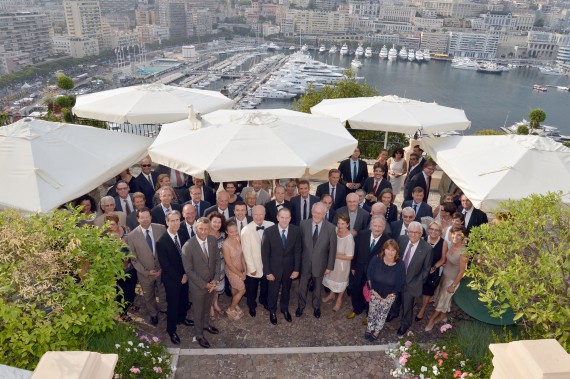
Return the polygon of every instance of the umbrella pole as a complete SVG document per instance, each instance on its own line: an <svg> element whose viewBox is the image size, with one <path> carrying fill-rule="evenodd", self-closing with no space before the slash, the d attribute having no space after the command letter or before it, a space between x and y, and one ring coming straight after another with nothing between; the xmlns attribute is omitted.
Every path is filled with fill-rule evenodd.
<svg viewBox="0 0 570 379"><path fill-rule="evenodd" d="M388 131L385 132L384 148L385 149L387 149L388 135Z"/></svg>

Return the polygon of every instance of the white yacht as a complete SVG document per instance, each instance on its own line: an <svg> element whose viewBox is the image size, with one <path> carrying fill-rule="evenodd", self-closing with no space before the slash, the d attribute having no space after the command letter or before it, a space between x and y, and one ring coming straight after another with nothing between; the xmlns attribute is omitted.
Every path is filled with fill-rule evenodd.
<svg viewBox="0 0 570 379"><path fill-rule="evenodd" d="M293 51L296 50L296 47L294 46L290 46L289 49L289 51Z"/></svg>
<svg viewBox="0 0 570 379"><path fill-rule="evenodd" d="M396 48L392 47L389 51L387 56L388 60L396 60L398 56Z"/></svg>
<svg viewBox="0 0 570 379"><path fill-rule="evenodd" d="M415 57L416 61L420 63L423 62L424 58L424 53L419 48L415 53Z"/></svg>
<svg viewBox="0 0 570 379"><path fill-rule="evenodd" d="M408 57L408 53L405 47L402 47L400 51L399 52L398 57L403 60L406 60Z"/></svg>
<svg viewBox="0 0 570 379"><path fill-rule="evenodd" d="M476 60L469 58L465 58L459 57L461 58L455 58L452 60L451 67L453 68L460 69L473 70L477 70L478 66L478 64Z"/></svg>
<svg viewBox="0 0 570 379"><path fill-rule="evenodd" d="M326 49L325 45L321 45L319 49L319 53L323 53L327 50Z"/></svg>
<svg viewBox="0 0 570 379"><path fill-rule="evenodd" d="M414 49L410 49L408 53L408 58L406 59L411 62L415 60L415 51Z"/></svg>
<svg viewBox="0 0 570 379"><path fill-rule="evenodd" d="M362 67L362 62L358 59L356 58L352 60L351 63L352 68L358 69Z"/></svg>
<svg viewBox="0 0 570 379"><path fill-rule="evenodd" d="M388 50L386 46L387 45L383 45L383 46L380 51L379 56L380 59L387 59L388 57Z"/></svg>
<svg viewBox="0 0 570 379"><path fill-rule="evenodd" d="M307 44L305 44L301 47L301 51L303 52L307 52L308 51L308 47Z"/></svg>
<svg viewBox="0 0 570 379"><path fill-rule="evenodd" d="M268 45L267 50L271 51L280 50L281 48L273 42L272 42Z"/></svg>
<svg viewBox="0 0 570 379"><path fill-rule="evenodd" d="M345 44L344 43L340 50L340 54L341 56L349 54L348 53L348 46Z"/></svg>
<svg viewBox="0 0 570 379"><path fill-rule="evenodd" d="M429 62L431 58L430 54L430 50L428 49L424 49L423 54L423 60L427 62L428 60Z"/></svg>
<svg viewBox="0 0 570 379"><path fill-rule="evenodd" d="M329 54L336 54L337 52L337 47L338 46L334 45L329 49Z"/></svg>
<svg viewBox="0 0 570 379"><path fill-rule="evenodd" d="M370 46L365 49L365 53L364 54L365 58L371 58L372 56L372 50Z"/></svg>
<svg viewBox="0 0 570 379"><path fill-rule="evenodd" d="M545 67L539 67L539 70L542 74L547 75L558 76L562 76L564 75L564 71L561 68L557 67L547 66L543 66Z"/></svg>
<svg viewBox="0 0 570 379"><path fill-rule="evenodd" d="M362 44L359 43L359 44L356 50L355 49L355 54L356 58L362 57L364 53L364 48L363 50Z"/></svg>
<svg viewBox="0 0 570 379"><path fill-rule="evenodd" d="M290 93L283 91L278 90L268 87L261 87L254 93L255 97L261 98L278 99L290 99L296 96L295 94Z"/></svg>

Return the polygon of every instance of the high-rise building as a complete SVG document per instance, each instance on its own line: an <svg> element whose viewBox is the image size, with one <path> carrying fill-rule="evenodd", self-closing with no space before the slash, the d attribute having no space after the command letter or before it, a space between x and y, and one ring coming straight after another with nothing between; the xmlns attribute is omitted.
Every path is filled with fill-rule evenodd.
<svg viewBox="0 0 570 379"><path fill-rule="evenodd" d="M102 31L101 12L100 5L98 0L64 0L63 4L65 13L68 34L73 37L92 38L96 38L99 42L101 48L103 43L102 38Z"/></svg>
<svg viewBox="0 0 570 379"><path fill-rule="evenodd" d="M160 0L159 7L159 13L160 25L168 28L170 37L171 39L176 38L187 38L191 33L189 35L187 28L187 17L186 4L184 0Z"/></svg>
<svg viewBox="0 0 570 379"><path fill-rule="evenodd" d="M4 45L5 52L12 56L16 53L21 54L30 54L30 58L32 62L39 62L44 60L52 54L52 45L50 35L49 18L44 14L34 12L0 13L0 43Z"/></svg>

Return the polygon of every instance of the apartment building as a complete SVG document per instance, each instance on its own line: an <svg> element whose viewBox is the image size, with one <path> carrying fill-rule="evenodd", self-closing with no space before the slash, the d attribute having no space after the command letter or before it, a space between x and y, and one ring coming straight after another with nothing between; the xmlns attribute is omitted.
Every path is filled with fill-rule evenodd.
<svg viewBox="0 0 570 379"><path fill-rule="evenodd" d="M494 34L474 33L454 32L450 32L449 54L453 55L455 57L469 57L479 59L492 59L496 57L497 49L499 41L499 36Z"/></svg>
<svg viewBox="0 0 570 379"><path fill-rule="evenodd" d="M5 53L9 54L14 63L10 65L10 70L14 70L25 65L28 59L33 63L40 62L44 60L52 54L52 42L50 36L50 30L49 19L44 13L30 12L18 12L16 13L6 13L0 14L0 43L4 45ZM29 53L29 57L25 56Z"/></svg>
<svg viewBox="0 0 570 379"><path fill-rule="evenodd" d="M347 33L349 26L349 15L343 12L332 12L310 11L303 11L294 13L295 26L295 30L297 33L317 35L332 33Z"/></svg>
<svg viewBox="0 0 570 379"><path fill-rule="evenodd" d="M67 32L69 36L89 39L94 38L99 40L100 50L103 44L101 10L100 5L98 0L64 0L63 3L67 27Z"/></svg>
<svg viewBox="0 0 570 379"><path fill-rule="evenodd" d="M68 55L74 58L82 58L88 56L94 56L99 54L99 41L95 38L75 37L64 35L53 36L53 47L55 53Z"/></svg>
<svg viewBox="0 0 570 379"><path fill-rule="evenodd" d="M420 45L421 49L429 49L431 53L442 54L448 54L449 50L450 34L445 32L421 32L421 43Z"/></svg>

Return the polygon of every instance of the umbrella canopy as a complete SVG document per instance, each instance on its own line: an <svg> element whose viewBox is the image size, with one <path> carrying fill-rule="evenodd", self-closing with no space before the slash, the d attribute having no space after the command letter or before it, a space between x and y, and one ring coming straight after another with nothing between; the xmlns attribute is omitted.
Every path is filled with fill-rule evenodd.
<svg viewBox="0 0 570 379"><path fill-rule="evenodd" d="M76 104L73 108L73 113L77 116L92 119L117 123L146 124L160 124L169 123L185 119L188 115L188 107L193 106L195 112L204 114L220 109L229 109L233 107L234 102L218 92L170 86L161 84L146 84L137 86L125 87L84 95L77 97Z"/></svg>
<svg viewBox="0 0 570 379"><path fill-rule="evenodd" d="M521 199L532 194L543 194L550 191L563 191L565 202L570 203L570 149L548 138L536 136L507 135L503 136L477 136L434 138L421 139L421 146L438 164L463 191L476 207L486 211L491 211L498 206L501 201Z"/></svg>
<svg viewBox="0 0 570 379"><path fill-rule="evenodd" d="M312 114L335 117L344 122L348 121L352 129L363 130L371 130L412 134L419 131L426 134L468 129L472 123L467 119L463 110L441 106L435 103L429 103L392 96L369 97L334 99L326 99L310 109Z"/></svg>
<svg viewBox="0 0 570 379"><path fill-rule="evenodd" d="M208 172L214 181L228 181L301 177L307 168L310 173L315 173L352 154L357 142L337 120L283 109L273 109L261 111L237 110L220 110L204 116L201 121L187 119L165 126L149 149L149 153L153 161L202 178L204 170Z"/></svg>
<svg viewBox="0 0 570 379"><path fill-rule="evenodd" d="M146 150L153 140L149 138L114 132L87 126L51 122L27 118L0 128L0 185L0 209L18 209L28 213L49 211L68 201L72 200L86 193L133 164L146 154Z"/></svg>

